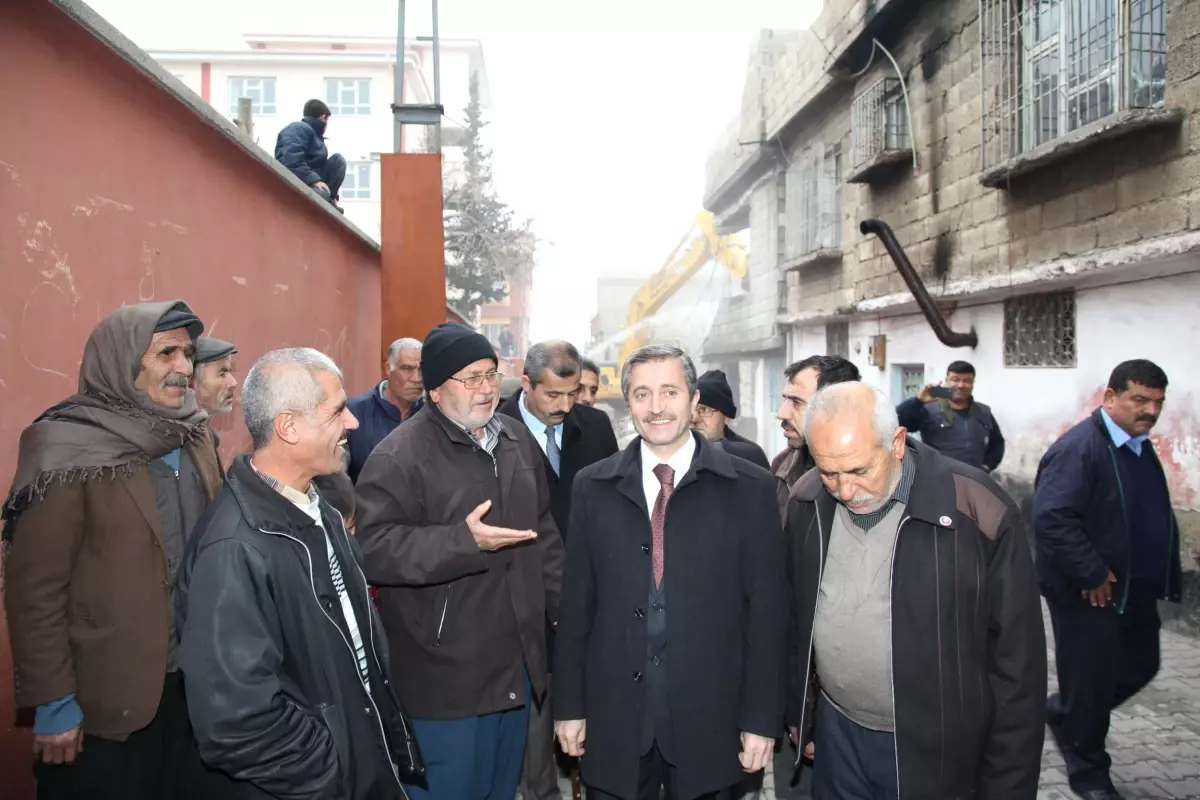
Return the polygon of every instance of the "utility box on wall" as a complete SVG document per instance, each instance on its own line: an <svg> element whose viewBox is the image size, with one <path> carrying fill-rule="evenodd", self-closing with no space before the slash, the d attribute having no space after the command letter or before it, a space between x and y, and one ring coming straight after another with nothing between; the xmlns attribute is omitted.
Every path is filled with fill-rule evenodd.
<svg viewBox="0 0 1200 800"><path fill-rule="evenodd" d="M868 360L870 364L880 369L884 369L887 364L886 352L887 344L887 339L886 334L880 334L870 337L868 348Z"/></svg>

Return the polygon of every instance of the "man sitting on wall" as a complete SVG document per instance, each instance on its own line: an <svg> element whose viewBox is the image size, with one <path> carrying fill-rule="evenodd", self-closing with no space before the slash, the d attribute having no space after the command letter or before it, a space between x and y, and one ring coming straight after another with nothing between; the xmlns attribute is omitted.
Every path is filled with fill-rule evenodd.
<svg viewBox="0 0 1200 800"><path fill-rule="evenodd" d="M281 130L277 138L275 157L298 178L341 211L338 206L339 192L346 173L346 159L339 154L329 155L325 142L325 132L331 113L327 105L319 99L310 99L304 106L302 119L289 124Z"/></svg>

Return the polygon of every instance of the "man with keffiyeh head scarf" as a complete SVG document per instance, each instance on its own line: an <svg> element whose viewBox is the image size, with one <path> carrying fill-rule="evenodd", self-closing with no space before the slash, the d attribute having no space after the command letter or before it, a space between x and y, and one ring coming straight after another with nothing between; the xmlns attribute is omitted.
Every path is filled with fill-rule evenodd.
<svg viewBox="0 0 1200 800"><path fill-rule="evenodd" d="M170 591L189 531L221 486L222 476L206 417L189 386L197 338L204 326L185 302L175 301L123 306L98 324L89 337L80 367L78 392L40 415L22 434L15 478L3 506L7 588L5 597L12 648L18 707L35 708L34 744L40 798L81 797L169 800L197 790L191 776L199 764L191 739L176 656L177 636L172 624Z"/></svg>

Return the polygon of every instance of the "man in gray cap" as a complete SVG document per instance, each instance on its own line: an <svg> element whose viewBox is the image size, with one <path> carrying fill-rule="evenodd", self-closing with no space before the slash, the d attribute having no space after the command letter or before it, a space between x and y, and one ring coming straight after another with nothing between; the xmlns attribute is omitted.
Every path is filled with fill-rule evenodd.
<svg viewBox="0 0 1200 800"><path fill-rule="evenodd" d="M171 800L195 789L199 758L191 738L171 612L173 583L187 534L223 483L207 421L190 386L196 340L204 326L183 301L124 305L95 327L83 351L77 392L45 412L22 432L16 473L3 509L4 537L8 544L6 602L19 708L35 708L34 737L39 799L99 797L127 800Z"/></svg>
<svg viewBox="0 0 1200 800"><path fill-rule="evenodd" d="M201 336L196 341L196 353L191 384L196 396L197 405L212 416L231 413L234 401L234 390L239 383L233 372L232 356L238 352L234 344L209 336Z"/></svg>
<svg viewBox="0 0 1200 800"><path fill-rule="evenodd" d="M553 518L542 452L529 430L515 419L496 414L501 379L494 349L485 337L461 325L446 323L435 327L423 341L421 362L428 403L426 409L395 429L371 452L357 482L359 532L368 583L379 588L379 609L392 652L392 681L413 721L428 766L426 786L409 789L412 798L513 798L521 771L531 702L542 704L547 688L546 622L556 623L564 548Z"/></svg>

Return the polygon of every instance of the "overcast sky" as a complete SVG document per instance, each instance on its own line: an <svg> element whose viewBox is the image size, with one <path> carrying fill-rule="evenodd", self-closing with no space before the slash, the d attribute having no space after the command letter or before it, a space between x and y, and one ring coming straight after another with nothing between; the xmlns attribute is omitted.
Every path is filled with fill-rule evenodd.
<svg viewBox="0 0 1200 800"><path fill-rule="evenodd" d="M500 197L532 221L539 240L534 286L532 338L564 337L584 344L595 307L595 281L599 275L647 276L660 266L701 207L706 154L738 110L751 44L760 28L806 28L820 10L821 0L612 0L597 4L573 0L441 0L441 36L481 39L492 96L488 134ZM386 35L396 32L396 0L192 0L90 0L90 4L142 47L215 47L237 43L241 32ZM406 18L409 37L429 34L430 0L408 0Z"/></svg>

